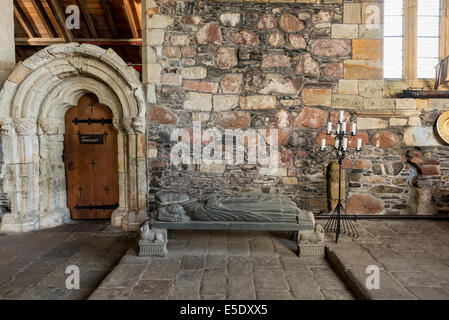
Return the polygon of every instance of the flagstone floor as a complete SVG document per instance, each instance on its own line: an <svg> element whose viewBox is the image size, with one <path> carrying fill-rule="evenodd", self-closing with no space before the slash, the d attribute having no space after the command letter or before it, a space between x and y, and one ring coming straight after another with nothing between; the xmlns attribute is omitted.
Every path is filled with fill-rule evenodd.
<svg viewBox="0 0 449 320"><path fill-rule="evenodd" d="M365 292L368 299L418 299L422 300L433 299L449 300L449 220L400 220L359 220L356 224L361 236L353 241L345 237L338 245L336 255L341 264L344 264L350 279L357 280L359 286L364 285L367 275L365 269L367 265L376 265L381 269L380 280L380 289ZM328 247L336 247L328 240Z"/></svg>
<svg viewBox="0 0 449 320"><path fill-rule="evenodd" d="M332 235L327 235L328 260L322 257L299 257L295 255L296 246L286 233L269 232L175 231L168 245L169 253L167 258L137 258L136 233L123 233L119 230L111 227L107 221L75 221L56 228L21 234L0 234L0 299L277 299L353 299L361 294L356 289L362 287L362 295L370 299L449 299L449 221L409 220L358 220L356 224L361 236L355 240L343 236L336 246L332 241ZM379 290L365 290L364 286L368 274L364 271L369 264L379 267L381 273ZM67 269L70 264L80 268L80 290L66 290Z"/></svg>
<svg viewBox="0 0 449 320"><path fill-rule="evenodd" d="M90 299L186 299L190 300L205 299L259 299L264 300L283 299L354 299L351 293L332 270L325 257L296 257L296 243L289 239L286 233L265 232L187 231L176 231L168 244L168 258L147 258L137 257L137 247L132 247L120 262L102 283L100 287L91 295Z"/></svg>
<svg viewBox="0 0 449 320"><path fill-rule="evenodd" d="M110 221L72 221L71 223L55 228L19 234L0 234L0 299L86 299L120 260L135 239L136 235L131 233L124 233L110 226ZM80 290L67 290L65 283L70 274L66 274L66 268L70 265L78 266L80 271Z"/></svg>

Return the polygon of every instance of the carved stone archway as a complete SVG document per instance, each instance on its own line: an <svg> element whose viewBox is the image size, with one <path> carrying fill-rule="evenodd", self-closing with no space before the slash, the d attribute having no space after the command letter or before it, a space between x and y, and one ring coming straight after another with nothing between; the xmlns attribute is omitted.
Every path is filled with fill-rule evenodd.
<svg viewBox="0 0 449 320"><path fill-rule="evenodd" d="M77 103L80 97L88 93L96 94L100 102L110 107L114 115L114 123L118 131L118 141L120 200L119 207L113 214L111 221L114 226L123 226L124 230L134 229L146 216L147 173L146 166L146 143L145 126L146 112L145 99L141 83L135 70L127 65L112 49L106 50L94 45L72 43L50 46L38 52L17 66L5 83L0 95L0 126L2 137L2 189L7 194L11 204L11 211L2 217L0 232L17 232L52 227L65 223L71 218L66 203L66 188L64 166L62 156L65 112Z"/></svg>

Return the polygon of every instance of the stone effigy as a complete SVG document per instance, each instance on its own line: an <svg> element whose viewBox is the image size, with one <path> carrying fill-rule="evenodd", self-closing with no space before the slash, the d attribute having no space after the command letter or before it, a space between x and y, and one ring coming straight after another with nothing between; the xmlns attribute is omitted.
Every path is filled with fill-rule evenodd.
<svg viewBox="0 0 449 320"><path fill-rule="evenodd" d="M296 224L298 215L305 214L296 205L293 201L284 197L265 194L244 194L237 196L230 196L212 195L204 200L199 200L195 198L191 198L184 194L164 193L156 194L157 206L157 220L171 222L210 221L254 222L277 223L289 223Z"/></svg>
<svg viewBox="0 0 449 320"><path fill-rule="evenodd" d="M150 241L157 240L156 234L165 229L177 229L232 230L273 230L292 231L297 234L298 254L309 255L324 255L324 237L323 228L319 225L315 226L315 221L312 213L299 209L291 199L279 195L263 194L219 195L213 194L202 200L184 194L165 192L160 192L156 195L157 209L152 219L144 224L141 229L141 239L139 243L142 252L148 252L144 255L149 255L149 245L153 251L154 244Z"/></svg>

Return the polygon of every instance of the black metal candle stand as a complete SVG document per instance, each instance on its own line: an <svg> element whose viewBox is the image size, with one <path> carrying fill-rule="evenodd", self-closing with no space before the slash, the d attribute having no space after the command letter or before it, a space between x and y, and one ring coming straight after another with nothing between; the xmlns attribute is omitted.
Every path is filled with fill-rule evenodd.
<svg viewBox="0 0 449 320"><path fill-rule="evenodd" d="M338 202L329 219L325 225L324 229L326 233L335 233L336 235L335 241L337 244L340 234L345 234L349 236L358 239L359 235L351 219L356 219L355 215L351 216L347 214L345 206L344 207L341 200L341 196L342 168L342 164L346 154L346 150L343 146L343 140L347 134L346 135L346 130L342 131L342 123L339 121L337 125L338 130L337 128L336 137L337 142L334 148L337 158L339 166L339 183ZM330 135L333 133L328 131L326 135ZM361 152L361 149L356 148L357 152ZM355 136L354 132L350 135Z"/></svg>

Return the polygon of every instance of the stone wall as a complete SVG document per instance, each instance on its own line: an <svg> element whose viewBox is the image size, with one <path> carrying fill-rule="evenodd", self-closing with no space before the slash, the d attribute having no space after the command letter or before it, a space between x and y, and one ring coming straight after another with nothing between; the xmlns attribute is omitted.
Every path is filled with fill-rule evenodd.
<svg viewBox="0 0 449 320"><path fill-rule="evenodd" d="M183 192L200 196L210 193L268 192L288 195L302 208L318 213L328 212L326 170L334 155L330 148L324 153L319 151L319 142L325 137L329 146L334 144L333 137L326 137L324 132L327 121L337 122L338 110L345 109L345 121L356 121L359 129L358 136L348 142L350 150L344 165L347 171L348 212L360 214L430 214L445 213L449 197L447 147L442 145L434 133L433 124L447 104L447 100L417 100L397 98L397 94L407 87L402 81L389 82L383 81L382 62L382 24L372 13L381 12L382 4L375 2L330 0L247 2L147 0L144 9L144 69L143 80L150 106L148 151L150 178L150 196L162 189ZM176 142L170 140L170 135L176 127L192 131L193 121L201 121L202 128L241 129L279 128L280 168L272 176L261 175L256 165L203 164L177 165L170 164L170 150ZM354 150L357 137L363 139L363 151L357 154Z"/></svg>

